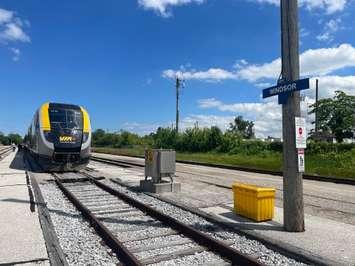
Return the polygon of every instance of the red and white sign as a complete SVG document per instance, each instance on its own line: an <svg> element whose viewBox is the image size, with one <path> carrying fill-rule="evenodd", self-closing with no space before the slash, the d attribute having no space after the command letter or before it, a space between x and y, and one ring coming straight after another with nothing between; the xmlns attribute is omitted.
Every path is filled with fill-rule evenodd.
<svg viewBox="0 0 355 266"><path fill-rule="evenodd" d="M298 149L298 172L304 172L305 170L305 164L304 149Z"/></svg>
<svg viewBox="0 0 355 266"><path fill-rule="evenodd" d="M296 140L296 147L297 149L301 149L306 148L307 133L306 132L306 122L305 118L299 117L295 117L295 126L296 132L295 130Z"/></svg>

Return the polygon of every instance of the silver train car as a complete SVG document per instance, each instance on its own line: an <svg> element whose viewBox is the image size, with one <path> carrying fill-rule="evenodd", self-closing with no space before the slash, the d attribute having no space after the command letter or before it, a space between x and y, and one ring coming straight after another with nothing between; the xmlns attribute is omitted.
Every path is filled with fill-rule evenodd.
<svg viewBox="0 0 355 266"><path fill-rule="evenodd" d="M91 128L89 115L83 107L77 105L56 103L45 103L35 113L31 124L25 137L25 146L45 171L68 171L79 170L83 168L89 163L91 148Z"/></svg>

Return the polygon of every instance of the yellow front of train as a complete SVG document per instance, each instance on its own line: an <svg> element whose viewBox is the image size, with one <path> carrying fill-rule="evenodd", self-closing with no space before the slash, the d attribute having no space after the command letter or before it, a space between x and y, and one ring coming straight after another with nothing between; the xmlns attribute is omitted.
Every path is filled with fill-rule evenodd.
<svg viewBox="0 0 355 266"><path fill-rule="evenodd" d="M83 168L89 163L91 146L91 126L88 112L82 107L77 105L57 103L45 103L40 108L38 112L38 130L36 134L38 159L43 168L47 170L60 171L66 171L79 170Z"/></svg>

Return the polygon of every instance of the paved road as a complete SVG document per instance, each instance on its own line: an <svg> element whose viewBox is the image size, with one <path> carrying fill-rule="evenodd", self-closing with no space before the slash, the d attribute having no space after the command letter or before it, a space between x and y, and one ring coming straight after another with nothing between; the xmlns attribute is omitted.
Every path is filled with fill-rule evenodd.
<svg viewBox="0 0 355 266"><path fill-rule="evenodd" d="M267 186L276 188L276 206L282 207L283 190L281 177L277 176L225 169L177 163L176 167L177 171L175 180L182 183L182 193L175 195L181 201L188 199L189 204L199 208L206 207L230 204L233 196L230 190L218 187L210 184L217 184L226 186L230 186L235 182L241 182L263 186ZM305 213L318 216L350 224L355 225L355 186L316 181L308 180L304 180L304 191ZM144 159L122 156L98 154L93 155L100 156L112 159L124 160L130 162L136 162L144 163ZM143 173L143 168L136 168L138 172Z"/></svg>

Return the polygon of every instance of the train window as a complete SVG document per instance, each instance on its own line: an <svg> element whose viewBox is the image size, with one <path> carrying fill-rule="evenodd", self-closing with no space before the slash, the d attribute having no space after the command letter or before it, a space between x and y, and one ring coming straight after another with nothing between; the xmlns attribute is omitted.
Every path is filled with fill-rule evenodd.
<svg viewBox="0 0 355 266"><path fill-rule="evenodd" d="M55 128L59 128L82 129L83 125L83 120L81 112L79 111L68 109L49 109L49 112L51 127Z"/></svg>

